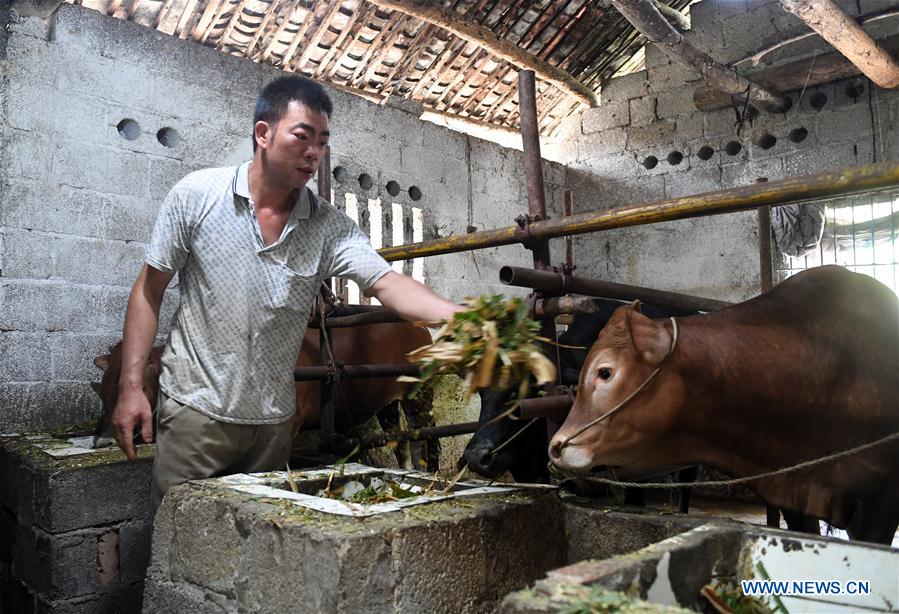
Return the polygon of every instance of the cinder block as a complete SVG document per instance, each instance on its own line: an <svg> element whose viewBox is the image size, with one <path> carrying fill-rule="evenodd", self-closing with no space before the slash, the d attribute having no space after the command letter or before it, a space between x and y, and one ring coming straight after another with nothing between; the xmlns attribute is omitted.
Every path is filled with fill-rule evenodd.
<svg viewBox="0 0 899 614"><path fill-rule="evenodd" d="M14 565L14 573L28 584L33 591L48 599L71 598L95 593L100 589L97 568L97 531L80 531L63 534L52 534L20 524L17 529Z"/></svg>
<svg viewBox="0 0 899 614"><path fill-rule="evenodd" d="M697 113L693 100L693 87L685 87L661 93L657 96L656 115L659 119L663 119L672 118L678 116L691 115Z"/></svg>
<svg viewBox="0 0 899 614"><path fill-rule="evenodd" d="M603 105L613 102L624 101L634 98L644 97L648 95L649 91L648 78L645 70L604 81L602 86L601 95L601 100Z"/></svg>
<svg viewBox="0 0 899 614"><path fill-rule="evenodd" d="M187 585L162 581L150 578L145 585L142 611L148 614L153 614L159 612L194 612L198 614L222 614L223 610L216 602L225 600L224 596L214 595L210 592Z"/></svg>
<svg viewBox="0 0 899 614"><path fill-rule="evenodd" d="M67 139L75 139L87 142L98 142L103 139L105 124L105 111L103 103L98 98L90 98L82 95L57 92L47 86L46 77L41 80L36 74L34 80L17 79L10 82L9 87L6 119L10 127L37 133L49 138L54 136Z"/></svg>
<svg viewBox="0 0 899 614"><path fill-rule="evenodd" d="M847 108L827 110L823 110L814 118L814 129L818 142L825 143L844 142L848 141L855 142L864 138L871 138L874 132L872 125L871 111L869 105L853 105ZM811 126L805 126L811 131Z"/></svg>
<svg viewBox="0 0 899 614"><path fill-rule="evenodd" d="M681 173L670 173L664 176L666 198L673 198L721 190L721 170L716 168L705 168Z"/></svg>
<svg viewBox="0 0 899 614"><path fill-rule="evenodd" d="M784 158L784 171L786 176L808 174L838 169L856 164L855 143L835 143L822 147L796 152Z"/></svg>
<svg viewBox="0 0 899 614"><path fill-rule="evenodd" d="M0 382L0 433L17 433L43 429L56 428L98 417L100 407L99 399L88 382L56 382L52 385L42 382ZM65 413L59 410L65 408Z"/></svg>
<svg viewBox="0 0 899 614"><path fill-rule="evenodd" d="M627 101L605 103L600 106L588 109L583 112L581 116L582 122L582 131L586 135L616 127L626 126L630 122L629 113L629 106Z"/></svg>
<svg viewBox="0 0 899 614"><path fill-rule="evenodd" d="M635 151L668 145L673 143L675 134L675 123L667 120L661 120L644 127L628 127L627 150L631 151Z"/></svg>
<svg viewBox="0 0 899 614"><path fill-rule="evenodd" d="M25 333L5 331L0 333L0 372L7 381L46 381L51 380L50 355L47 337L47 333Z"/></svg>
<svg viewBox="0 0 899 614"><path fill-rule="evenodd" d="M724 188L737 187L755 184L759 178L766 178L770 181L784 178L784 164L782 158L769 158L762 160L754 160L748 163L741 163L729 164L722 167L722 183Z"/></svg>
<svg viewBox="0 0 899 614"><path fill-rule="evenodd" d="M700 112L696 112L691 114L679 116L675 118L676 128L676 140L681 141L693 140L704 136L705 124L704 115Z"/></svg>
<svg viewBox="0 0 899 614"><path fill-rule="evenodd" d="M623 152L627 142L627 129L622 127L608 129L583 136L578 141L578 160L586 160L598 158L609 155Z"/></svg>
<svg viewBox="0 0 899 614"><path fill-rule="evenodd" d="M146 194L148 169L146 156L105 146L76 142L64 142L54 153L54 180L61 184L124 195Z"/></svg>
<svg viewBox="0 0 899 614"><path fill-rule="evenodd" d="M3 266L3 274L4 278L37 279L48 279L53 276L53 262L50 244L54 241L54 237L41 232L19 229L6 228L0 232L0 240L2 240L0 256Z"/></svg>
<svg viewBox="0 0 899 614"><path fill-rule="evenodd" d="M110 346L117 342L121 339L121 334L115 333L98 335L94 334L75 334L56 332L45 335L50 351L50 359L52 374L51 380L63 380L89 382L100 380L101 372L93 362L97 356L108 353Z"/></svg>
<svg viewBox="0 0 899 614"><path fill-rule="evenodd" d="M104 287L98 291L96 287L72 285L52 282L23 282L7 282L0 287L0 298L4 299L4 309L0 316L0 328L25 331L64 330L75 332L119 331L129 290L125 288Z"/></svg>
<svg viewBox="0 0 899 614"><path fill-rule="evenodd" d="M52 161L55 149L48 139L42 137L26 131L7 129L0 131L0 160L5 171L5 176L11 179L26 179L45 180L51 175Z"/></svg>
<svg viewBox="0 0 899 614"><path fill-rule="evenodd" d="M79 283L130 287L136 278L145 255L146 247L143 243L128 243L116 241L61 236L53 239L50 245L54 263L54 276L69 281Z"/></svg>
<svg viewBox="0 0 899 614"><path fill-rule="evenodd" d="M647 95L639 98L634 98L629 101L630 126L635 127L646 126L657 119L655 112L656 98Z"/></svg>
<svg viewBox="0 0 899 614"><path fill-rule="evenodd" d="M165 196L174 185L191 171L179 160L156 157L149 157L147 161L146 194L148 198L161 203Z"/></svg>
<svg viewBox="0 0 899 614"><path fill-rule="evenodd" d="M708 138L723 137L736 137L736 129L737 115L733 108L723 108L704 113L705 123L705 135Z"/></svg>

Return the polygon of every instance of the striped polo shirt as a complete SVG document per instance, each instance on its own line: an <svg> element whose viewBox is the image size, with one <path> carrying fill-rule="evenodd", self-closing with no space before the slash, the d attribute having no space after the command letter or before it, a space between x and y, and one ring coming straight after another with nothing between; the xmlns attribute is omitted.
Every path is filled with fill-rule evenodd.
<svg viewBox="0 0 899 614"><path fill-rule="evenodd" d="M161 364L160 388L172 398L220 421L245 424L263 424L283 422L292 416L296 406L293 372L312 304L323 278L348 277L365 290L391 269L352 220L307 189L301 189L279 240L265 246L248 186L249 162L234 168L216 168L191 173L172 188L163 202L147 249L146 264L164 272L178 272L181 296Z"/></svg>

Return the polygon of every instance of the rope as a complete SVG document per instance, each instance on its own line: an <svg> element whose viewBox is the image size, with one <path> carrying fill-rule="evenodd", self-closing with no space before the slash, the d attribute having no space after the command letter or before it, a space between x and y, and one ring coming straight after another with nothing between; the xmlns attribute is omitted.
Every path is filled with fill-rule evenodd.
<svg viewBox="0 0 899 614"><path fill-rule="evenodd" d="M744 477L725 480L717 480L693 482L628 482L596 477L581 476L576 474L562 471L550 463L550 471L560 475L577 477L589 482L595 482L619 487L653 489L670 489L686 487L728 486L742 484L756 480L795 472L855 454L899 438L899 432L895 432L880 439L820 458L802 462L794 465L767 472Z"/></svg>

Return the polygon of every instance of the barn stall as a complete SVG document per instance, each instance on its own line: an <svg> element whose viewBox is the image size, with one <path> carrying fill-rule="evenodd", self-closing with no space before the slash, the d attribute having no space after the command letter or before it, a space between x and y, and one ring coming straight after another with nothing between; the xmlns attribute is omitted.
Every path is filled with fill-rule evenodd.
<svg viewBox="0 0 899 614"><path fill-rule="evenodd" d="M234 163L247 157L245 122L258 86L280 72L229 53L308 74L336 85L331 201L355 218L374 240L393 239L383 254L449 297L500 290L502 267L525 267L565 261L561 243L542 255L500 245L570 234L559 222L566 198L600 230L613 226L586 211L676 199L699 193L897 159L896 94L867 80L777 4L710 2L693 4L688 39L719 61L740 69L764 56L766 67L745 70L792 99L788 112L713 95L727 84L702 85L697 71L671 60L610 8L574 3L457 5L462 24L384 4L356 7L323 3L295 8L247 3L116 3L57 9L20 4L8 15L3 208L3 433L45 431L96 417L93 359L120 336L123 305L161 196L179 177L196 168ZM149 550L149 511L138 496L150 461L126 466L115 453L91 453L43 434L4 438L4 481L4 607L10 610L138 609ZM895 167L883 166L792 181L796 201L823 200L824 241L784 245L783 219L775 236L779 263L760 266L767 226L756 211L576 237L571 247L581 280L625 283L634 297L649 288L716 301L740 301L767 287L766 270L781 278L803 267L834 261L870 273L895 288L894 207ZM522 587L557 565L630 552L693 528L672 520L661 533L646 514L601 524L602 508L571 509L569 501L553 534L559 552L522 576L507 576L508 588ZM544 136L544 181L528 177L515 151L420 121L427 115L472 131L518 124L516 72L537 68L537 122ZM231 610L228 587L199 573L168 584L178 599ZM844 7L891 50L894 6ZM791 201L777 186L758 185L722 196L743 210ZM545 180L549 221L510 226ZM485 560L498 560L489 542L510 505L504 501L479 534ZM554 59L597 95L600 103L528 56ZM408 261L450 246L474 247L484 228L497 228L481 250ZM436 414L441 423L474 420L477 411L456 401ZM493 609L501 595L472 592L471 600L432 608ZM485 36L484 25L528 48L523 58ZM484 47L464 27L480 19ZM447 446L443 466L452 465L462 448ZM213 83L231 83L231 97L225 102ZM629 525L638 537L610 544ZM448 531L441 522L422 523L438 535ZM403 65L395 59L407 51L420 61ZM424 603L397 597L392 609ZM367 45L361 69L355 45ZM429 247L398 246L434 238ZM349 286L349 301L365 299ZM608 40L586 34L608 30ZM448 517L468 508L448 506Z"/></svg>

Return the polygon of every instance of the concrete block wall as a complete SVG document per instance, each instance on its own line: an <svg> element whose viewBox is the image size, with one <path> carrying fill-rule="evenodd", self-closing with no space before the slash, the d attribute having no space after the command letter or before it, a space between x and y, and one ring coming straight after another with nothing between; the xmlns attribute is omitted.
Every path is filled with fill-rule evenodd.
<svg viewBox="0 0 899 614"><path fill-rule="evenodd" d="M144 448L138 461L130 464L116 451L100 451L86 456L52 457L37 447L38 442L22 437L0 438L0 470L5 479L0 483L0 613L56 613L139 612L146 568L149 562L152 525L149 492L151 460Z"/></svg>
<svg viewBox="0 0 899 614"><path fill-rule="evenodd" d="M0 50L5 66L0 82L0 433L41 429L91 418L99 413L99 401L90 384L100 377L91 360L120 338L126 302L162 197L183 175L200 168L235 164L251 157L251 113L260 87L281 72L66 3L46 20L2 12ZM526 210L521 154L420 121L416 115L334 90L332 166L347 166L349 180L334 186L356 192L361 205L380 197L387 212L392 201L424 209L426 238L512 224L514 216ZM466 295L496 290L497 272L502 263L529 264L530 254L518 246L425 260L425 280L438 291L457 301ZM560 164L546 164L550 215L559 212L565 173ZM160 334L164 336L177 303L177 291L170 290L164 305ZM389 197L385 185L393 179L403 190L397 198ZM374 180L367 191L355 181L363 171ZM421 189L422 197L413 202L406 191L413 185Z"/></svg>
<svg viewBox="0 0 899 614"><path fill-rule="evenodd" d="M793 108L784 114L758 113L738 131L741 109L729 108L700 113L693 104L693 89L702 82L694 70L672 61L651 43L646 49L646 70L611 80L602 87L601 105L570 118L546 154L567 165L567 182L574 195L576 213L647 202L752 184L763 177L770 180L879 161L899 159L899 91L882 90L863 78L861 94L853 97L846 92L853 80L840 81L792 93ZM574 241L579 274L621 282L733 301L750 298L759 292L758 229L754 211L584 235ZM757 52L762 47L808 30L806 26L771 0L705 0L691 6L692 29L684 36L720 62L733 62ZM833 50L819 38L814 36L771 53L755 71ZM899 30L899 19L893 17L865 28L880 37ZM860 7L857 2L839 1L852 16L876 10L876 3ZM810 102L815 94L827 96L824 106L816 109ZM750 75L749 64L740 64L741 70Z"/></svg>

